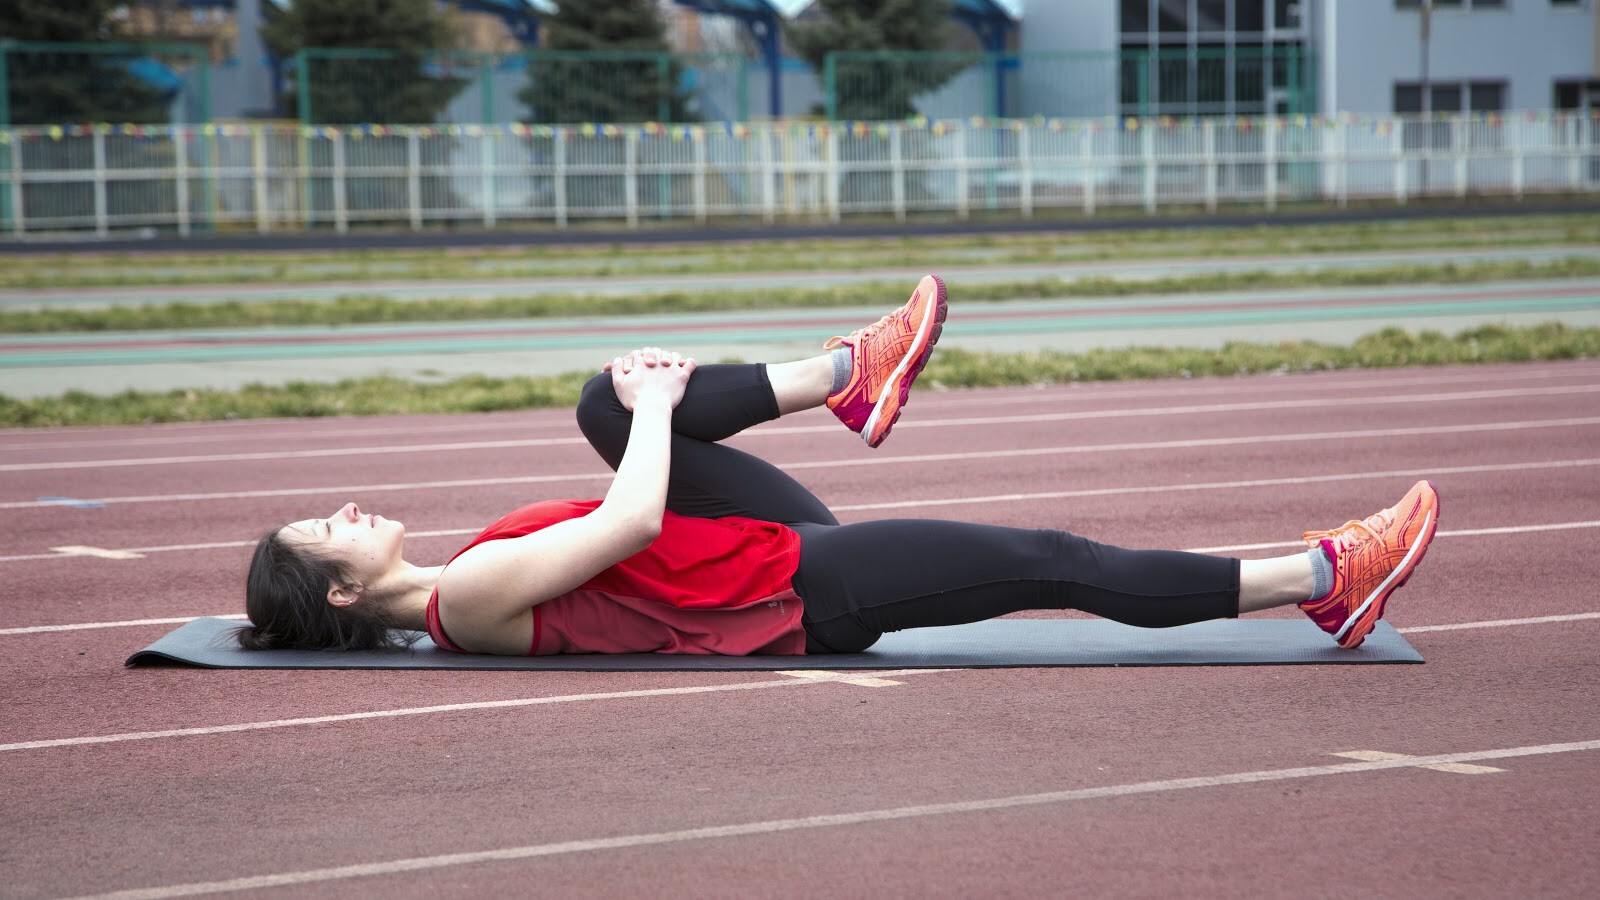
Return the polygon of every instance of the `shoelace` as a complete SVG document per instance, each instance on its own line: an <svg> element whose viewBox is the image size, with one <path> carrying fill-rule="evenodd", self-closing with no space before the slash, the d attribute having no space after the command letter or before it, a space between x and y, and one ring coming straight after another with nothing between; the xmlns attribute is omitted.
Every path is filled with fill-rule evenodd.
<svg viewBox="0 0 1600 900"><path fill-rule="evenodd" d="M1388 518L1381 512L1363 520L1351 520L1341 527L1330 532L1329 537L1333 542L1336 553L1342 553L1369 539L1382 542L1381 531L1389 525ZM1365 536L1358 533L1365 532Z"/></svg>
<svg viewBox="0 0 1600 900"><path fill-rule="evenodd" d="M896 310L872 324L859 329L847 336L836 336L828 339L823 346L823 350L831 350L850 340L858 346L862 339L872 337L877 333L895 317L900 311Z"/></svg>

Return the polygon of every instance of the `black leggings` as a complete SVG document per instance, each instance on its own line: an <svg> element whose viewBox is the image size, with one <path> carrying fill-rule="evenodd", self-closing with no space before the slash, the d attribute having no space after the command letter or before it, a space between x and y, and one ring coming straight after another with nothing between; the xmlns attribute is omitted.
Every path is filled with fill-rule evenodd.
<svg viewBox="0 0 1600 900"><path fill-rule="evenodd" d="M674 415L667 508L678 514L701 517L739 516L786 524L801 536L801 560L792 585L802 600L809 653L854 652L867 648L886 632L915 627L963 624L1030 609L1074 609L1141 627L1167 627L1238 615L1239 562L1235 559L1172 551L1128 550L1097 543L1063 531L1022 529L929 519L883 520L841 525L818 498L777 467L745 452L715 442L780 414L763 365L703 365L696 370ZM613 469L621 462L631 427L631 415L617 399L608 373L587 382L577 412L579 426L590 443Z"/></svg>

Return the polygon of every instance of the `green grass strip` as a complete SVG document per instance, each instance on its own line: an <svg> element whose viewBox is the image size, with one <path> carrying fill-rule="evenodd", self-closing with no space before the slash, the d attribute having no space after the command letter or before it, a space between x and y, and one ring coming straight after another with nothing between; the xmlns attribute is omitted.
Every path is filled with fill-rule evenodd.
<svg viewBox="0 0 1600 900"><path fill-rule="evenodd" d="M1090 381L1325 371L1341 369L1590 358L1600 355L1600 328L1572 328L1558 322L1531 327L1484 326L1464 331L1453 337L1429 330L1414 334L1395 327L1367 335L1347 347L1297 341L1274 344L1230 343L1218 349L1144 347L1084 352L982 353L943 348L920 377L919 389L1051 384ZM491 411L574 405L588 372L557 376L498 378L474 376L433 384L414 383L389 377L347 380L332 384L296 382L282 387L251 386L239 391L179 390L161 393L125 392L108 398L75 391L56 398L17 400L0 395L0 424L11 427L135 424L257 418L425 414Z"/></svg>
<svg viewBox="0 0 1600 900"><path fill-rule="evenodd" d="M330 301L190 302L78 310L68 308L0 313L0 334L205 329L215 328L497 320L557 317L867 306L876 306L904 292L905 285L874 282L827 288L793 288L688 292L677 291L621 296L559 294L477 300L443 299L402 300L376 296L346 296ZM1542 262L1523 260L1469 264L1409 265L1310 272L1228 272L1147 280L1121 280L1101 277L1073 280L1051 278L1006 282L953 283L951 292L962 302L1330 287L1468 283L1504 280L1564 279L1600 276L1600 259L1575 257Z"/></svg>
<svg viewBox="0 0 1600 900"><path fill-rule="evenodd" d="M541 245L535 233L523 247L423 249L381 249L240 253L95 253L16 255L0 273L0 286L16 289L166 285L272 283L283 284L347 281L562 277L784 271L853 271L888 266L940 267L963 262L1000 265L1015 262L1138 260L1186 255L1198 257L1315 254L1408 249L1453 249L1595 243L1600 237L1600 215L1557 215L1217 228L1152 227L1120 232L1080 232L759 241L733 244L642 245L638 244Z"/></svg>

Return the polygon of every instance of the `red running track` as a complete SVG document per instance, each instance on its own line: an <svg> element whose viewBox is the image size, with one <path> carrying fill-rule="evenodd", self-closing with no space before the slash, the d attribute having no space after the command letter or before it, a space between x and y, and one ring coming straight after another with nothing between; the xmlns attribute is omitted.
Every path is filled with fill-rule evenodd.
<svg viewBox="0 0 1600 900"><path fill-rule="evenodd" d="M164 620L238 612L247 545L270 525L329 512L347 500L408 523L412 558L437 561L508 506L538 497L595 495L605 478L564 412L21 431L0 433L1 547L0 865L6 897L247 890L270 896L550 894L556 896L1350 895L1595 895L1600 793L1595 535L1600 527L1600 361L919 394L885 449L869 452L818 411L753 430L735 443L786 465L849 519L910 514L1071 529L1111 542L1269 555L1291 550L1301 529L1335 525L1390 503L1417 477L1432 477L1444 497L1440 537L1419 572L1391 603L1390 618L1427 657L1427 665L1001 670L876 673L890 685L753 673L570 673L124 670L120 661L174 626Z"/></svg>

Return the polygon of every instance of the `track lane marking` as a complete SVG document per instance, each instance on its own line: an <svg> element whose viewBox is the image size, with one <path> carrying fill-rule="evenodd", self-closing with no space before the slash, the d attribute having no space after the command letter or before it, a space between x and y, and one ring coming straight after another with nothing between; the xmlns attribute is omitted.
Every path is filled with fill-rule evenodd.
<svg viewBox="0 0 1600 900"><path fill-rule="evenodd" d="M858 457L774 463L784 470L824 469L828 470L856 466L893 465L1151 450L1187 449L1291 442L1326 441L1574 427L1600 425L1600 417L1565 418L1436 426L1258 435L1154 441L889 456ZM303 487L208 493L141 495L95 498L89 501L100 505L249 499L341 493L347 494L572 482L608 479L615 475L610 470L562 475L540 475L320 487ZM61 505L56 497L42 500L0 502L0 509L48 508Z"/></svg>
<svg viewBox="0 0 1600 900"><path fill-rule="evenodd" d="M905 422L896 426L902 429L940 428L1155 416L1207 414L1284 409L1305 410L1321 408L1446 402L1600 393L1600 384L1526 389L1482 390L1461 392L1374 397L1367 395L1317 400L1299 399L1148 408L1083 411L1006 416L974 417ZM38 471L230 462L280 460L409 453L438 452L587 444L583 438L542 438L353 448L331 448L291 451L25 463L0 465L0 472ZM814 426L759 426L740 433L744 436L787 436L838 431L838 424Z"/></svg>
<svg viewBox="0 0 1600 900"><path fill-rule="evenodd" d="M1397 476L1418 477L1517 470L1560 469L1600 465L1600 458L1588 459L1345 473L1243 481L1094 489L1055 492L1025 493L917 501L902 501L832 506L833 511L856 511L966 505L999 502L1021 502L1082 497L1096 497L1171 492L1186 492L1334 482ZM118 551L142 554L251 547L257 539L229 541L123 548ZM1299 546L1299 542L1289 541L1195 549L1190 552L1217 552ZM478 534L482 527L407 532L407 538L427 538ZM0 556L0 563L67 559L57 552ZM1592 527L1592 522L1573 522L1550 525L1512 526L1530 531L1537 531ZM1476 532L1439 532L1462 535ZM1485 533L1515 533L1502 531Z"/></svg>
<svg viewBox="0 0 1600 900"><path fill-rule="evenodd" d="M797 679L829 680L851 685L867 687L879 687L900 686L903 682L881 678L823 670L787 670L777 672L777 674Z"/></svg>
<svg viewBox="0 0 1600 900"><path fill-rule="evenodd" d="M582 839L460 853L394 859L370 863L294 871L207 882L178 884L94 895L93 900L162 900L166 898L298 885L487 863L747 836L974 813L1180 791L1366 773L1392 769L1465 764L1484 761L1600 750L1600 740L1591 740L1290 768L1249 771L1148 781L962 801L906 806L599 838Z"/></svg>
<svg viewBox="0 0 1600 900"><path fill-rule="evenodd" d="M190 444L266 439L297 440L326 440L397 435L458 434L463 430L525 430L531 428L571 428L570 409L521 410L530 422L477 422L417 427L337 428L327 431L296 429L297 424L319 428L339 423L327 419L255 420L173 423L145 427L167 432L181 430L250 431L259 433L111 438L31 444L18 440L41 435L84 433L84 427L9 429L0 433L0 452ZM1530 363L1527 370L1471 370L1459 373L1407 378L1381 378L1383 372L1404 370L1348 369L1309 373L1316 381L1259 380L1255 383L1194 379L1183 381L1185 395L1226 394L1234 397L1247 390L1266 395L1288 393L1303 396L1309 391L1336 391L1368 386L1373 381L1386 390L1398 387L1431 386L1458 386L1589 377L1579 364L1571 368L1545 367ZM1170 394L1170 388L1107 382L1050 385L1062 392L1057 395L1040 394L1027 388L998 389L998 395L978 398L952 391L919 394L923 409L936 404L942 413L968 406L1039 405L1043 399L1112 400L1142 399L1153 393ZM102 432L129 426L106 426L93 429ZM1081 393L1068 393L1076 389L1088 389Z"/></svg>
<svg viewBox="0 0 1600 900"><path fill-rule="evenodd" d="M1066 491L999 494L968 497L837 505L829 507L834 511L852 511L915 508L1092 497L1222 490L1322 483L1391 477L1435 477L1451 474L1466 474L1515 470L1576 468L1600 465L1599 458L1531 463L1400 469L1216 482L1070 490Z"/></svg>
<svg viewBox="0 0 1600 900"><path fill-rule="evenodd" d="M793 671L777 672L788 679L680 688L649 689L464 703L316 716L223 725L40 740L0 744L0 752L103 744L253 731L337 722L425 715L436 713L500 709L550 704L712 693L838 682L850 683L861 679L888 680L916 675L942 673L958 670L935 669L871 670L871 677L855 672L814 672L798 678ZM1395 630L1403 634L1556 623L1600 619L1600 612L1583 613L1400 628Z"/></svg>
<svg viewBox="0 0 1600 900"><path fill-rule="evenodd" d="M726 684L567 695L447 704L424 707L402 708L188 728L30 741L0 744L0 752L56 748L232 733L365 720L416 716L452 712L504 709L603 700L632 699L819 685L861 678L860 674L844 673L832 677L825 675L804 679L788 678ZM896 678L953 671L949 669L874 670L874 677Z"/></svg>
<svg viewBox="0 0 1600 900"><path fill-rule="evenodd" d="M1455 774L1465 774L1470 775L1500 773L1507 771L1500 768L1459 763L1420 764L1419 768ZM1373 760L1388 760L1413 759L1413 755L1380 751L1362 750L1335 752L1328 755L1366 761Z"/></svg>
<svg viewBox="0 0 1600 900"><path fill-rule="evenodd" d="M1471 529L1438 530L1436 536L1464 537L1532 533L1600 527L1600 519L1568 522L1517 526L1506 526ZM1303 541L1278 541L1262 543L1226 545L1212 547L1192 548L1188 552L1215 554L1254 550L1274 549L1291 547L1298 548L1305 546Z"/></svg>

